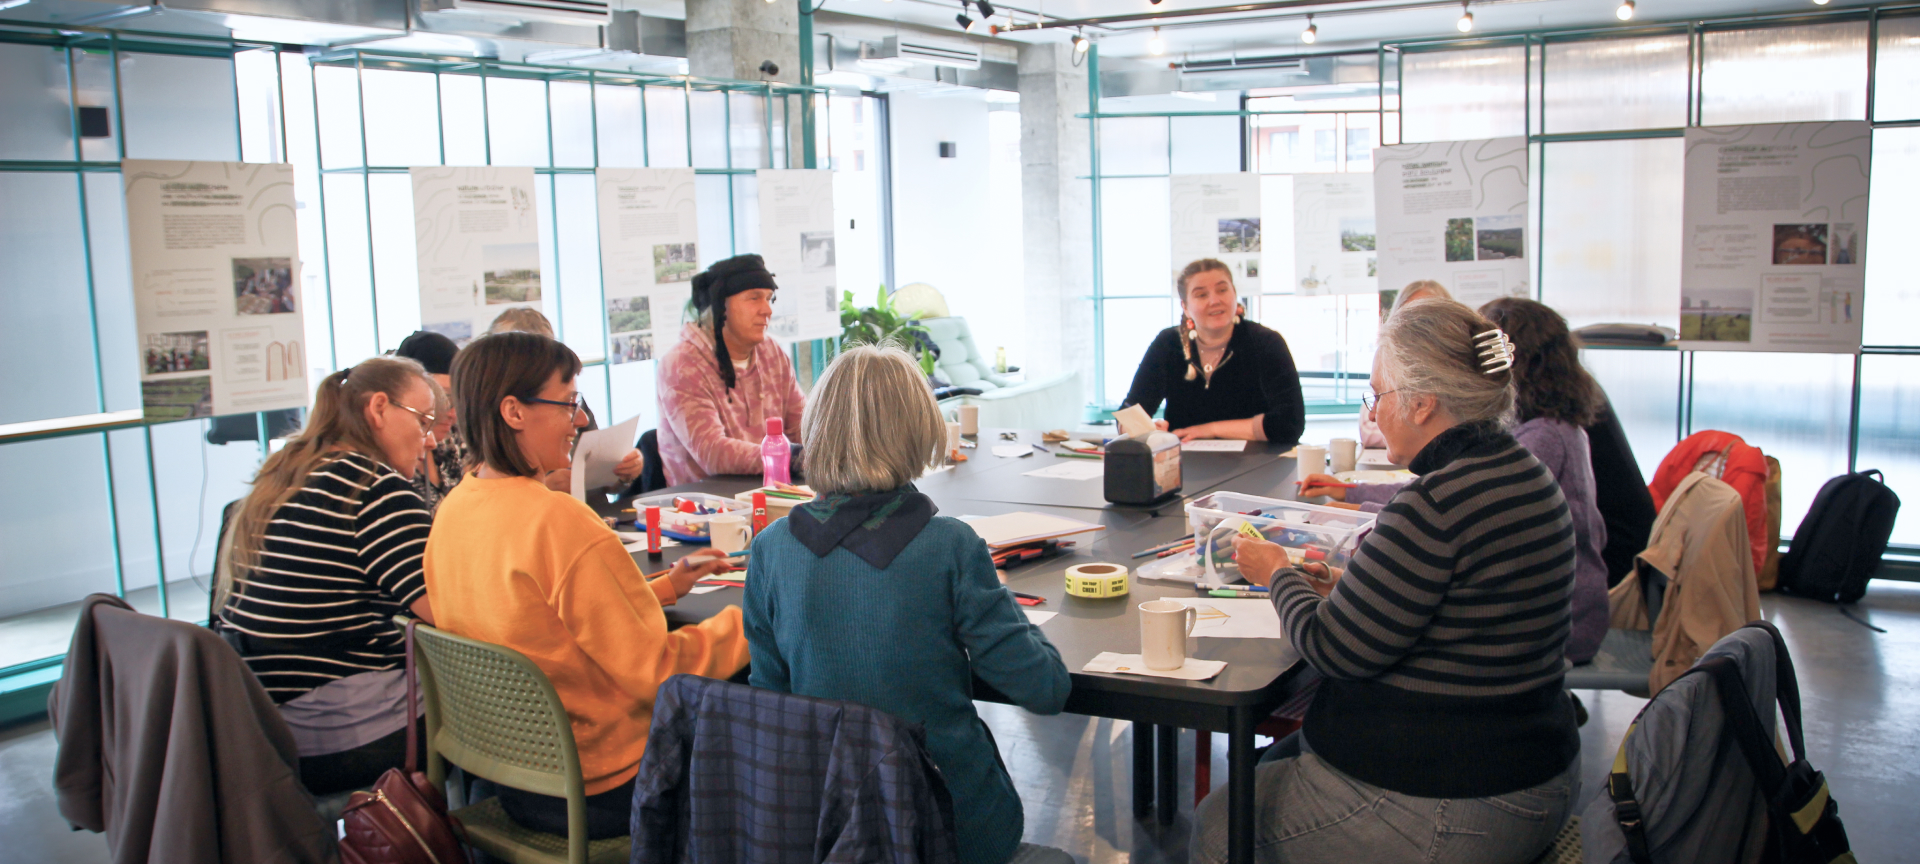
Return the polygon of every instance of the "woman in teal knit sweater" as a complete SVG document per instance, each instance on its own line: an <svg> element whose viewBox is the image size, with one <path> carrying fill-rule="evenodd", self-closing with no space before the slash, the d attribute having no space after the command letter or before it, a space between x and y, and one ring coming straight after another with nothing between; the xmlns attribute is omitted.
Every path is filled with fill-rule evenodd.
<svg viewBox="0 0 1920 864"><path fill-rule="evenodd" d="M929 750L953 797L961 860L967 864L1003 864L1015 853L1023 832L1023 809L989 731L972 706L971 680L975 674L1030 712L1056 715L1065 703L1071 681L1057 651L998 581L987 546L969 527L955 519L935 516L935 506L910 483L939 460L946 432L925 378L907 354L895 348L856 347L837 357L816 385L801 424L809 484L821 495L763 531L753 542L743 607L754 686L789 693L861 703L925 725Z"/></svg>

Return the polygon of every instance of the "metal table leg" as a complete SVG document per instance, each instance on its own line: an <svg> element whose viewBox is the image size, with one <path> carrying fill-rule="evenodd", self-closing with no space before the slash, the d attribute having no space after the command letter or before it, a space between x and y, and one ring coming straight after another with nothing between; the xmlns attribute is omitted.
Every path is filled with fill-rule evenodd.
<svg viewBox="0 0 1920 864"><path fill-rule="evenodd" d="M1228 758L1229 774L1229 863L1234 864L1252 864L1255 832L1255 780L1256 758L1254 742L1254 729L1257 719L1256 712L1243 708L1235 708L1232 713Z"/></svg>
<svg viewBox="0 0 1920 864"><path fill-rule="evenodd" d="M1176 814L1177 800L1175 789L1178 776L1177 766L1178 730L1175 726L1163 725L1155 727L1158 753L1156 771L1156 820L1163 825L1171 824Z"/></svg>
<svg viewBox="0 0 1920 864"><path fill-rule="evenodd" d="M1133 786L1133 811L1136 819L1145 819L1152 810L1154 793L1154 726L1134 720L1131 725L1133 760L1132 782Z"/></svg>

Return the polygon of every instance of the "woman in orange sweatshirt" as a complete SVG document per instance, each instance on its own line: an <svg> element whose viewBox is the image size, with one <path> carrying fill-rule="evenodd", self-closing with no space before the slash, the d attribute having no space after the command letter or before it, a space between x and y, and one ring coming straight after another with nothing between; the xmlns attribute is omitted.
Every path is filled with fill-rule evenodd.
<svg viewBox="0 0 1920 864"><path fill-rule="evenodd" d="M698 625L670 631L662 609L687 593L699 578L729 568L717 551L682 558L667 575L647 581L614 532L582 501L543 486L540 476L568 465L571 441L584 421L574 380L582 365L574 353L558 341L525 332L483 336L461 351L452 368L460 430L478 467L441 503L425 551L424 574L440 627L466 637L511 647L529 657L551 679L570 718L585 779L592 838L626 835L634 780L647 739L656 687L677 672L727 678L745 666L749 653L737 606ZM501 786L500 800L508 815L525 827L564 835L567 829L565 800Z"/></svg>

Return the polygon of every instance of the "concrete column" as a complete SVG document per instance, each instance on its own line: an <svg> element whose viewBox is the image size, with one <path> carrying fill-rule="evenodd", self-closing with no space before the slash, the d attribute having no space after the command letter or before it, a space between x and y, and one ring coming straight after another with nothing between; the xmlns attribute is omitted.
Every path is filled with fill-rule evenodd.
<svg viewBox="0 0 1920 864"><path fill-rule="evenodd" d="M1065 43L1022 45L1018 63L1018 85L1020 94L1024 251L1028 348L1025 364L1033 376L1077 370L1082 389L1079 404L1095 401L1093 306L1089 298L1092 292L1091 183L1082 178L1090 174L1089 122L1073 116L1088 109L1088 83L1086 66L1074 67L1071 47Z"/></svg>
<svg viewBox="0 0 1920 864"><path fill-rule="evenodd" d="M798 9L794 0L780 0L770 3L759 0L686 0L686 39L690 73L696 77L751 81L772 80L788 84L800 84ZM768 76L760 71L761 63L770 60L780 68L778 75Z"/></svg>

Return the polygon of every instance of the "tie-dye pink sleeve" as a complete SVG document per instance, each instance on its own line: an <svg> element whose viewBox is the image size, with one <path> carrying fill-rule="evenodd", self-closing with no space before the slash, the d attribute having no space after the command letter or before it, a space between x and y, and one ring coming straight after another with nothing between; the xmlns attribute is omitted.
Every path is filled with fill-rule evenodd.
<svg viewBox="0 0 1920 864"><path fill-rule="evenodd" d="M729 437L721 412L726 410L724 386L712 369L693 360L687 353L677 351L668 357L661 383L663 390L663 420L670 425L676 438L685 445L693 460L705 474L759 474L761 468L757 443Z"/></svg>

